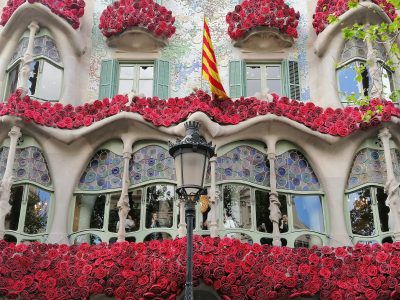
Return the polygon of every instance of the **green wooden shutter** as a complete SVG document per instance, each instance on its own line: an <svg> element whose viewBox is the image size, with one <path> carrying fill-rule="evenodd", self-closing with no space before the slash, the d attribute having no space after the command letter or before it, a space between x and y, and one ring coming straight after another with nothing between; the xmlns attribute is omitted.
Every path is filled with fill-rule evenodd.
<svg viewBox="0 0 400 300"><path fill-rule="evenodd" d="M168 61L158 60L157 59L154 63L154 69L153 90L153 95L158 97L161 99L168 99L169 95L170 73L170 65Z"/></svg>
<svg viewBox="0 0 400 300"><path fill-rule="evenodd" d="M297 61L289 60L284 60L282 63L282 76L284 89L284 95L292 99L300 100L300 85L299 74L298 63Z"/></svg>
<svg viewBox="0 0 400 300"><path fill-rule="evenodd" d="M107 59L109 60L103 60L101 64L100 86L99 89L99 100L107 97L111 98L117 93L118 89L119 68L119 64L117 60Z"/></svg>
<svg viewBox="0 0 400 300"><path fill-rule="evenodd" d="M230 94L230 98L238 98L242 96L246 96L246 88L245 67L245 62L241 60L237 61L230 61L229 64L229 82Z"/></svg>

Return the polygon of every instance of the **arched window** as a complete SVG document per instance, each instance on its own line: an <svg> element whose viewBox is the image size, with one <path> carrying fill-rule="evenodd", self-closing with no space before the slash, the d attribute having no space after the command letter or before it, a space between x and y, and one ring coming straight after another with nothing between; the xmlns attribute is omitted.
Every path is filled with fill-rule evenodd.
<svg viewBox="0 0 400 300"><path fill-rule="evenodd" d="M220 150L223 154L217 157L216 174L216 181L221 188L223 204L220 211L220 225L222 233L228 237L237 238L247 242L259 241L260 237L257 231L269 218L269 214L268 210L269 202L270 171L268 162L265 151L262 146L255 143L253 146L243 145L228 145L224 154L224 149ZM258 204L261 197L263 203L262 214L259 214Z"/></svg>
<svg viewBox="0 0 400 300"><path fill-rule="evenodd" d="M378 61L379 69L373 75L370 71L369 63L367 63L368 51L367 43L365 41L354 38L353 39L346 41L337 66L337 76L339 92L341 101L343 104L347 104L347 96L353 94L358 98L369 95L374 84L374 80L381 79L383 86L383 90L381 91L382 97L389 98L389 97L393 90L392 71L383 63L387 60L385 48L382 43L377 42L373 44L374 55L375 55Z"/></svg>
<svg viewBox="0 0 400 300"><path fill-rule="evenodd" d="M128 195L130 210L125 221L126 241L143 241L143 239L162 239L176 234L173 229L175 209L175 174L173 158L169 156L168 151L163 147L156 145L139 145L133 153L129 166L130 185ZM122 142L111 141L100 148L91 159L81 177L75 197L71 232L73 243L82 243L115 242L119 226L118 203L121 195L123 170Z"/></svg>
<svg viewBox="0 0 400 300"><path fill-rule="evenodd" d="M318 179L310 164L303 154L292 146L284 142L277 145L278 153L281 153L276 156L275 162L275 166L278 195L281 206L282 219L280 221L279 227L283 238L287 240L288 246L301 247L310 247L314 245L321 245L326 242L326 227L324 217L323 192ZM270 221L268 227L273 227Z"/></svg>
<svg viewBox="0 0 400 300"><path fill-rule="evenodd" d="M13 172L14 180L9 201L11 206L11 210L5 219L5 224L6 234L8 239L16 242L27 241L44 241L48 231L49 217L53 200L53 192L51 179L48 167L45 158L38 145L31 137L24 136L16 149L16 153ZM2 179L6 167L9 148L8 145L9 140L7 139L0 148L0 176Z"/></svg>
<svg viewBox="0 0 400 300"><path fill-rule="evenodd" d="M63 68L60 55L55 42L48 31L42 28L36 36L34 40L33 56L33 60L29 65L29 76L27 84L28 88L28 95L29 95L40 100L53 101L59 100L61 94L63 75ZM5 93L5 99L16 90L18 81L18 74L22 66L21 61L27 49L29 37L25 34L20 40L18 45L12 57L7 69L7 81Z"/></svg>
<svg viewBox="0 0 400 300"><path fill-rule="evenodd" d="M385 203L387 196L384 191L384 187L386 180L386 167L383 148L382 150L378 144L371 140L365 142L361 150L357 152L353 162L348 181L346 190L347 214L351 234L354 243L359 242L381 242L386 241L392 236L391 227L388 214L390 209ZM392 143L391 149L394 165L395 175L400 179L400 168L399 164L400 152Z"/></svg>

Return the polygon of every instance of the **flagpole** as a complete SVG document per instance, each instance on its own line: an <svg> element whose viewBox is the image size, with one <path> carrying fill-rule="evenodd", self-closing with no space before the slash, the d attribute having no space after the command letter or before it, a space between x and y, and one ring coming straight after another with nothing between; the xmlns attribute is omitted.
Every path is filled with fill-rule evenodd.
<svg viewBox="0 0 400 300"><path fill-rule="evenodd" d="M205 15L203 12L203 26L202 24L203 28L202 34L201 47L201 56L200 73L200 89L203 90L203 73L202 75L203 71L202 65L203 57L203 46L204 30Z"/></svg>

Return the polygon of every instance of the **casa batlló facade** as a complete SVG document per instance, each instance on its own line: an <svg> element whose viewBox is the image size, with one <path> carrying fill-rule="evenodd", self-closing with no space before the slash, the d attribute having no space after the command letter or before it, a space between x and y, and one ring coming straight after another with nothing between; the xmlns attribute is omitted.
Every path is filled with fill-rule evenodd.
<svg viewBox="0 0 400 300"><path fill-rule="evenodd" d="M398 297L400 234L400 126L400 108L388 98L400 85L398 72L384 65L389 52L384 43L375 43L370 40L343 40L341 28L357 23L367 24L390 23L396 16L395 8L384 0L364 1L359 7L349 10L345 1L315 0L268 1L108 0L3 0L0 35L0 174L2 179L0 195L0 268L0 295L11 298L79 299L103 294L120 299L178 299L184 286L186 224L183 205L174 194L177 186L174 161L168 151L168 142L185 135L185 121L199 121L202 135L216 146L216 156L211 159L206 176L208 196L201 199L195 220L194 278L199 294L208 299L274 299L305 297L328 299L386 299ZM230 99L214 99L208 92L208 83L201 79L204 15L208 18L221 80ZM347 102L345 94L367 95L372 99L368 106L356 107ZM367 66L361 82L356 81L356 67ZM367 123L362 119L367 110L375 112ZM329 14L335 14L341 21L329 24Z"/></svg>

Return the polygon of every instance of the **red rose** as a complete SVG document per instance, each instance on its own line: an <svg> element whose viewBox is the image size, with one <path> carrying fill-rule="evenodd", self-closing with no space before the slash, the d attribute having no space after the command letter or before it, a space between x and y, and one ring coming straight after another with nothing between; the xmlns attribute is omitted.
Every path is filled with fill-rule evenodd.
<svg viewBox="0 0 400 300"><path fill-rule="evenodd" d="M142 286L148 284L149 282L149 277L146 275L142 275L144 276L139 277L138 282L138 284Z"/></svg>
<svg viewBox="0 0 400 300"><path fill-rule="evenodd" d="M320 275L326 279L329 279L331 275L331 272L326 268L321 268L319 272Z"/></svg>

